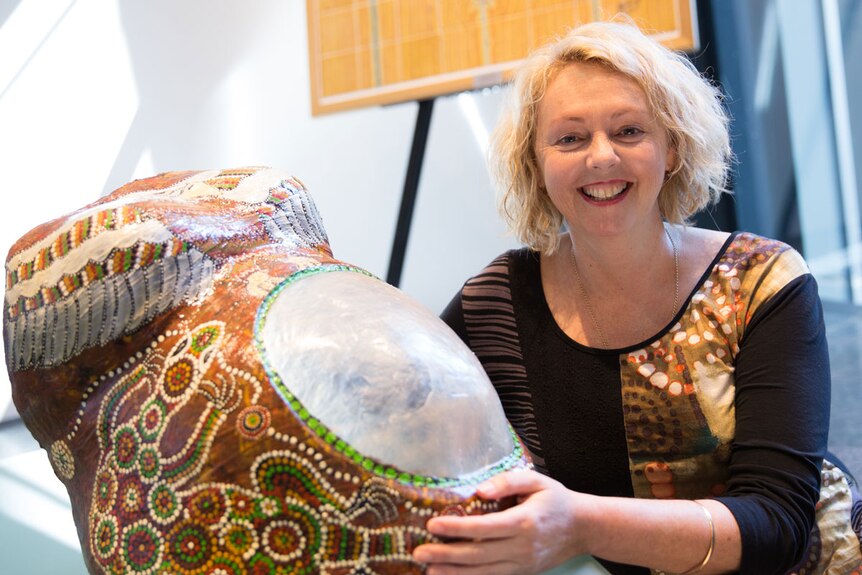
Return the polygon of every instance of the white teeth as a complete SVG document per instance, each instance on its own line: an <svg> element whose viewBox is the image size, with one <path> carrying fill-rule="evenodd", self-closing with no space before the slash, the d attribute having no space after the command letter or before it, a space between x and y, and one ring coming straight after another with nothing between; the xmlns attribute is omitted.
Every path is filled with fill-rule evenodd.
<svg viewBox="0 0 862 575"><path fill-rule="evenodd" d="M608 186L602 186L586 187L582 188L583 193L594 199L601 200L605 200L613 198L623 192L627 186L626 184L618 184L620 185Z"/></svg>

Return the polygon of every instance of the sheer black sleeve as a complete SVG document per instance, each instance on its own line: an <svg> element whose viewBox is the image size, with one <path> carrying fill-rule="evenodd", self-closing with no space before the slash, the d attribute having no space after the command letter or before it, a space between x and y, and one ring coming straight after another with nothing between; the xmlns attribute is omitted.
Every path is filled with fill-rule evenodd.
<svg viewBox="0 0 862 575"><path fill-rule="evenodd" d="M467 337L466 329L463 312L461 296L460 290L442 312L440 317L459 337L463 341L469 345Z"/></svg>

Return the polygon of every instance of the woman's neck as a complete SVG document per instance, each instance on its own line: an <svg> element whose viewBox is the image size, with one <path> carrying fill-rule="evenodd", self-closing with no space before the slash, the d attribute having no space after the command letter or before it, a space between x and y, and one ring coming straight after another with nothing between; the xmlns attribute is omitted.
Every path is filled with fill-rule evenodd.
<svg viewBox="0 0 862 575"><path fill-rule="evenodd" d="M565 255L567 259L573 255L583 280L597 288L607 288L624 287L632 282L634 277L648 278L657 273L664 274L668 267L673 265L675 245L680 246L678 230L671 226L666 229L664 223L660 222L656 225L635 234L615 237L576 235L571 232L567 233L568 241L561 245L561 251L572 252Z"/></svg>

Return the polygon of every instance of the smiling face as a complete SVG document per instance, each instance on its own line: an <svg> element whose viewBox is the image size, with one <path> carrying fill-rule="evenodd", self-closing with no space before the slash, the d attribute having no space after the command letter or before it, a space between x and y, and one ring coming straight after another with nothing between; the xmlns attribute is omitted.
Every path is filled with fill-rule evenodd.
<svg viewBox="0 0 862 575"><path fill-rule="evenodd" d="M538 105L535 152L544 187L554 205L563 215L575 235L613 236L632 232L645 225L654 226L661 217L657 200L667 170L672 169L675 155L669 147L666 132L656 121L641 87L632 79L599 64L578 62L565 66L550 80L544 96Z"/></svg>

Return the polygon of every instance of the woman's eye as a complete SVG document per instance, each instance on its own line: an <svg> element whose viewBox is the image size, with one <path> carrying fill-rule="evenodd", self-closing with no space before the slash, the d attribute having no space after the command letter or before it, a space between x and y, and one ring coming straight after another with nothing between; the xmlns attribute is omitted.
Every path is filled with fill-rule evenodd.
<svg viewBox="0 0 862 575"><path fill-rule="evenodd" d="M574 135L568 135L561 137L558 141L558 143L563 144L572 144L577 142L580 141L580 138Z"/></svg>
<svg viewBox="0 0 862 575"><path fill-rule="evenodd" d="M624 137L628 137L635 136L642 134L644 132L640 128L634 127L627 127L620 130L619 135Z"/></svg>

